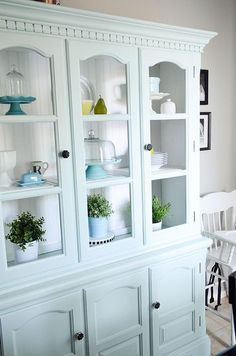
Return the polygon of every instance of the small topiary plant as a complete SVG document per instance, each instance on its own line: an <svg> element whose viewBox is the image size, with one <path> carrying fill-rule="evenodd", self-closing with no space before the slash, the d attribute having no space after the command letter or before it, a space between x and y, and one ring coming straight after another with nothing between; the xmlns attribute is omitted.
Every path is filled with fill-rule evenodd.
<svg viewBox="0 0 236 356"><path fill-rule="evenodd" d="M6 238L16 245L18 245L24 252L28 243L32 243L35 241L46 241L43 237L46 231L42 227L45 220L44 217L38 219L29 212L28 211L22 213L15 219L11 222L6 225L10 228L8 235L7 233Z"/></svg>
<svg viewBox="0 0 236 356"><path fill-rule="evenodd" d="M108 217L115 212L112 210L112 206L108 200L101 194L91 194L93 195L88 195L87 200L88 216L91 217L96 218L103 217L107 218Z"/></svg>
<svg viewBox="0 0 236 356"><path fill-rule="evenodd" d="M162 205L160 200L157 195L156 197L155 194L152 199L152 222L154 223L158 223L162 221L168 214L170 210L171 206L171 204L169 203Z"/></svg>

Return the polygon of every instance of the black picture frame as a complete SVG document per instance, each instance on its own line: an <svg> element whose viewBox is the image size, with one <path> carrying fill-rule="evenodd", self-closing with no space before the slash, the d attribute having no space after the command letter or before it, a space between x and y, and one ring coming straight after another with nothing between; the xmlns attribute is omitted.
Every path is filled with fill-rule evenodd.
<svg viewBox="0 0 236 356"><path fill-rule="evenodd" d="M200 133L200 151L209 150L211 149L211 112L201 112L200 115L200 129L199 127Z"/></svg>
<svg viewBox="0 0 236 356"><path fill-rule="evenodd" d="M60 0L33 0L36 1L50 4L59 5L60 5Z"/></svg>
<svg viewBox="0 0 236 356"><path fill-rule="evenodd" d="M201 69L200 72L200 105L208 105L208 85L209 75L209 71L204 69Z"/></svg>

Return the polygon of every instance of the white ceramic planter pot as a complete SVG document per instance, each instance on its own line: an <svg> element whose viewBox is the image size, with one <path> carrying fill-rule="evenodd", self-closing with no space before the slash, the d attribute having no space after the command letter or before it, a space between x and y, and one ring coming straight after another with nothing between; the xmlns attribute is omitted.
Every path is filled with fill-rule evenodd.
<svg viewBox="0 0 236 356"><path fill-rule="evenodd" d="M15 261L17 264L22 263L34 260L38 258L38 241L33 241L35 242L29 243L26 246L26 248L24 252L22 249L20 249L18 245L14 245Z"/></svg>
<svg viewBox="0 0 236 356"><path fill-rule="evenodd" d="M152 224L152 228L154 232L155 231L161 230L162 226L162 220L161 222L155 223Z"/></svg>

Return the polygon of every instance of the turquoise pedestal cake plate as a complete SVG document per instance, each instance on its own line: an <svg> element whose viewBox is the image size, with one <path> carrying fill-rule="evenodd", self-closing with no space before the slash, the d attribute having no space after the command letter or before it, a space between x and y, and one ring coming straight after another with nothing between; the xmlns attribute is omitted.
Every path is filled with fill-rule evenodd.
<svg viewBox="0 0 236 356"><path fill-rule="evenodd" d="M8 111L5 115L26 115L26 113L21 109L20 104L28 104L36 100L36 98L35 97L27 96L29 97L21 96L3 96L1 97L0 98L0 103L5 104L10 104L10 107Z"/></svg>

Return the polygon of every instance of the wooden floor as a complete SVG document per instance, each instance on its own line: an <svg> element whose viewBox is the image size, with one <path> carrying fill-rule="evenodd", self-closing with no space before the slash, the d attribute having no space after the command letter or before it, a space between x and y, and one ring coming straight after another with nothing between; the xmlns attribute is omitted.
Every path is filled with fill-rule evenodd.
<svg viewBox="0 0 236 356"><path fill-rule="evenodd" d="M211 312L210 311L206 311L206 320L207 332L211 340L211 356L214 356L219 352L230 346L231 334L231 328L230 323L219 317L215 315ZM228 300L229 299L225 298L222 300L222 304L219 309L221 313L225 316L230 317L230 305L228 304Z"/></svg>

